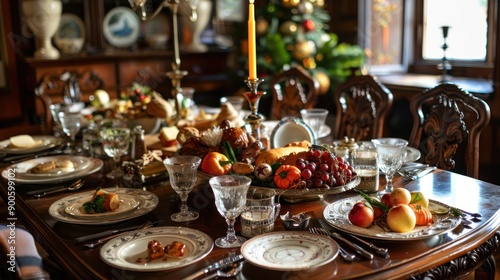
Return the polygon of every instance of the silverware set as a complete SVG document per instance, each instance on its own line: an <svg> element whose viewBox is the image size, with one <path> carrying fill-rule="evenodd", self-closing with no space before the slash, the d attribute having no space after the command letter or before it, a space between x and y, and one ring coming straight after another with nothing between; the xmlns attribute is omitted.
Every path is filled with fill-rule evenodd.
<svg viewBox="0 0 500 280"><path fill-rule="evenodd" d="M346 245L357 253L365 258L370 260L374 258L374 255L370 252L357 244L345 238L339 234L335 232L329 231L323 228L317 228L313 227L308 230L313 233L322 235L327 236ZM369 250L373 252L379 256L385 258L389 258L388 249L379 247L371 243L353 235L349 235L357 241L361 243L369 248ZM350 253L343 248L339 245L339 252L342 258L346 261L351 261L355 260L356 256L354 254Z"/></svg>
<svg viewBox="0 0 500 280"><path fill-rule="evenodd" d="M425 164L416 164L416 163L411 165L400 168L397 172L401 175L413 181L421 178L428 174L437 169L436 167L427 165Z"/></svg>
<svg viewBox="0 0 500 280"><path fill-rule="evenodd" d="M147 222L138 227L125 228L120 230L110 231L105 232L107 235L107 233L111 233L111 235L101 238L94 242L86 243L84 245L85 247L90 248L95 248L99 246L105 242L121 235L126 234L131 230L140 230L149 228L153 227L154 224L159 222L152 223L154 222L148 221ZM78 239L74 241L78 241L82 242L91 239L87 237L81 237ZM92 235L91 238L95 238L95 235Z"/></svg>

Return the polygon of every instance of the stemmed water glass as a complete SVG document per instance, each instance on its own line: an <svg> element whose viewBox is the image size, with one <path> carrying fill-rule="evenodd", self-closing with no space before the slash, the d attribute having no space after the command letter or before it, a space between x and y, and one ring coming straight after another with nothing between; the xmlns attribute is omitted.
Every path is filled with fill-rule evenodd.
<svg viewBox="0 0 500 280"><path fill-rule="evenodd" d="M178 222L183 222L195 220L199 217L199 213L188 210L187 201L188 196L194 187L197 180L197 169L201 162L201 158L194 156L176 156L165 159L163 162L168 171L171 185L175 192L180 196L181 202L180 212L175 213L171 215L171 220Z"/></svg>
<svg viewBox="0 0 500 280"><path fill-rule="evenodd" d="M113 158L115 163L115 167L113 171L107 174L107 177L114 179L116 178L123 177L124 173L119 166L120 160L122 156L127 154L130 141L130 130L127 128L119 128L110 127L101 129L101 134L103 149L108 156Z"/></svg>
<svg viewBox="0 0 500 280"><path fill-rule="evenodd" d="M76 136L80 129L81 125L81 114L77 112L73 112L59 111L58 114L58 119L60 124L63 131L71 140L67 143L67 149L71 154L75 149L75 142Z"/></svg>
<svg viewBox="0 0 500 280"><path fill-rule="evenodd" d="M402 165L405 154L405 149L408 143L406 140L397 138L381 138L379 139L373 139L372 141L376 149L377 155L377 163L381 171L385 174L386 178L386 185L385 189L381 194L385 193L389 193L393 191L392 179L395 173Z"/></svg>
<svg viewBox="0 0 500 280"><path fill-rule="evenodd" d="M228 225L227 234L225 237L221 237L216 240L215 243L218 247L225 248L229 248L240 247L246 240L244 237L236 236L234 226L235 220L244 210L246 206L246 200L247 192L251 182L250 177L242 176L223 175L214 177L209 180L209 183L214 193L216 206L220 214L225 218Z"/></svg>

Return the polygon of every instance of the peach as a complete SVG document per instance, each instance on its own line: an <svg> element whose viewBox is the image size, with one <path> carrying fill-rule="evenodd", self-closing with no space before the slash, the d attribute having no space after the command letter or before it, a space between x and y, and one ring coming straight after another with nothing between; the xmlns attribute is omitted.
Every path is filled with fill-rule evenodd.
<svg viewBox="0 0 500 280"><path fill-rule="evenodd" d="M388 212L387 217L387 223L390 229L395 232L402 233L409 232L415 227L416 223L416 218L415 214L411 208L411 207L405 204L397 204L391 208Z"/></svg>
<svg viewBox="0 0 500 280"><path fill-rule="evenodd" d="M395 188L390 194L390 202L392 205L403 204L409 204L411 201L411 194L407 189L401 188Z"/></svg>

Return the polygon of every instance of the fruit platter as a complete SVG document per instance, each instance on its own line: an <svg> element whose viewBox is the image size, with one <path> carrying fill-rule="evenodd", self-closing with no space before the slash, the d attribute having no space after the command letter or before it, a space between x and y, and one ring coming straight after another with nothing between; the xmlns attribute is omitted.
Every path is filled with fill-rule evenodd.
<svg viewBox="0 0 500 280"><path fill-rule="evenodd" d="M237 174L251 177L253 188L274 188L277 194L289 197L319 196L319 195L340 193L354 188L358 185L360 180L352 166L341 157L321 146L313 145L309 141L292 142L282 147L267 149L242 127L233 127L230 122L222 121L220 125L204 131L200 131L193 127L181 128L176 136L180 146L177 155L193 155L202 158L198 173L200 177L208 178L214 176L230 174Z"/></svg>
<svg viewBox="0 0 500 280"><path fill-rule="evenodd" d="M456 213L446 205L437 201L427 199L422 192L411 192L403 188L397 188L390 193L385 193L380 199L361 193L361 195L338 200L328 205L324 210L323 215L327 223L338 230L359 236L382 240L401 241L425 239L443 234L453 230L461 223L460 215Z"/></svg>

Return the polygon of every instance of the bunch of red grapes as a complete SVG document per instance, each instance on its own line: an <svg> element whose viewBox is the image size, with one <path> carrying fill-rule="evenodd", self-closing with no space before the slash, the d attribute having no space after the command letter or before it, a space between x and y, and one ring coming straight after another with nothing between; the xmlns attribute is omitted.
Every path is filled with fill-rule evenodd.
<svg viewBox="0 0 500 280"><path fill-rule="evenodd" d="M311 149L307 152L306 157L297 159L295 165L301 172L301 178L305 183L305 188L327 188L339 186L342 186L351 181L356 175L356 174L352 166L341 157L334 154L327 150Z"/></svg>

